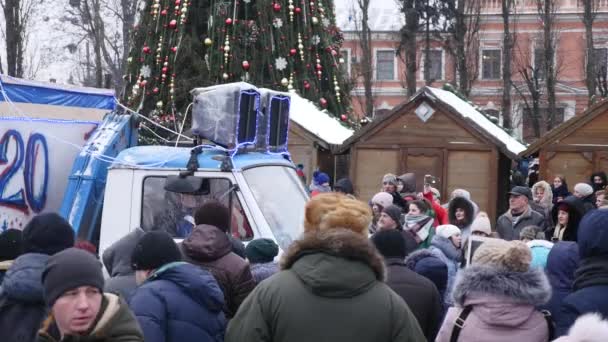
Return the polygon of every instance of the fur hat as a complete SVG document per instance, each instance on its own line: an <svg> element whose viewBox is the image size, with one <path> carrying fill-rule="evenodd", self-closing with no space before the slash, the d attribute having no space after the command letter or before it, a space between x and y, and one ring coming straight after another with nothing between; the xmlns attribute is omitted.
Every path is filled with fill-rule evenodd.
<svg viewBox="0 0 608 342"><path fill-rule="evenodd" d="M383 208L382 212L385 213L399 226L402 224L401 220L401 216L402 212L401 208L395 205L390 205L388 206Z"/></svg>
<svg viewBox="0 0 608 342"><path fill-rule="evenodd" d="M393 204L393 199L392 195L386 192L380 192L373 196L371 202L373 206L375 204L380 206L383 208L387 207Z"/></svg>
<svg viewBox="0 0 608 342"><path fill-rule="evenodd" d="M572 326L569 331L567 336L563 336L553 342L603 342L608 334L608 321L602 319L602 316L598 313L589 313L579 317Z"/></svg>
<svg viewBox="0 0 608 342"><path fill-rule="evenodd" d="M393 173L388 173L383 176L383 181L382 179L383 184L386 183L396 185L397 183L397 179L396 175L392 174Z"/></svg>
<svg viewBox="0 0 608 342"><path fill-rule="evenodd" d="M73 229L69 223L62 217L55 213L44 213L36 216L27 224L23 231L22 240L23 238L23 253L38 253L42 254L53 255L61 251L74 246L75 240L75 234Z"/></svg>
<svg viewBox="0 0 608 342"><path fill-rule="evenodd" d="M580 194L584 197L586 197L592 194L593 194L594 191L592 186L586 183L577 183L574 187L574 191L579 193Z"/></svg>
<svg viewBox="0 0 608 342"><path fill-rule="evenodd" d="M480 212L477 216L473 222L471 226L471 233L477 232L481 232L484 233L489 236L492 234L491 225L489 218L486 212Z"/></svg>
<svg viewBox="0 0 608 342"><path fill-rule="evenodd" d="M447 225L441 225L436 228L436 234L444 238L448 239L454 235L461 234L461 230L457 227L453 225L449 224L445 224Z"/></svg>
<svg viewBox="0 0 608 342"><path fill-rule="evenodd" d="M473 257L473 264L480 265L497 266L515 272L525 272L529 270L532 259L530 248L525 243L518 241L507 241L499 239L493 239L490 241L486 241L478 248Z"/></svg>
<svg viewBox="0 0 608 342"><path fill-rule="evenodd" d="M305 208L304 231L309 232L328 230L339 228L345 228L366 237L368 236L368 228L372 218L372 214L369 206L364 203L339 193L321 193L308 201Z"/></svg>

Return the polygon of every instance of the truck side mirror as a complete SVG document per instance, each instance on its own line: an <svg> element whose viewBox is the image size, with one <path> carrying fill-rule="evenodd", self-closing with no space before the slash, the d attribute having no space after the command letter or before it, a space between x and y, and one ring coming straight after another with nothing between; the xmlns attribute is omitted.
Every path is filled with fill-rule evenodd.
<svg viewBox="0 0 608 342"><path fill-rule="evenodd" d="M210 192L210 184L209 180L201 177L193 176L187 176L171 175L167 176L164 187L165 190L171 192L187 194L198 195L208 195Z"/></svg>

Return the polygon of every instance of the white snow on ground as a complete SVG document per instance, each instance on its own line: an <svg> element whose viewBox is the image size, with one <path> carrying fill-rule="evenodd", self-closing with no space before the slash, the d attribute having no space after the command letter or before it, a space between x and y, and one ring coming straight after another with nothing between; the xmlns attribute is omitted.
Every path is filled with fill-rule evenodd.
<svg viewBox="0 0 608 342"><path fill-rule="evenodd" d="M321 139L330 144L334 144L338 145L353 135L354 131L344 126L336 119L331 116L325 111L321 111L310 101L301 97L294 93L291 94L290 119Z"/></svg>
<svg viewBox="0 0 608 342"><path fill-rule="evenodd" d="M453 93L439 89L430 87L425 87L430 91L431 95L435 97L439 100L450 106L457 112L461 114L465 118L469 118L486 131L504 143L507 149L514 154L517 155L526 149L527 147L514 138L501 128L492 122L468 103L459 98Z"/></svg>

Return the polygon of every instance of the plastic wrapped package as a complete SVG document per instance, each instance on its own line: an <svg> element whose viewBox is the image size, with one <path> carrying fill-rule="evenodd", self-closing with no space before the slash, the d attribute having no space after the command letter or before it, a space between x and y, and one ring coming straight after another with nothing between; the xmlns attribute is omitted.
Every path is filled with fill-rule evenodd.
<svg viewBox="0 0 608 342"><path fill-rule="evenodd" d="M192 130L193 134L228 148L233 148L237 146L252 145L257 143L257 131L261 113L260 107L261 97L259 90L253 85L243 82L200 88L196 88L191 91L194 99L192 114Z"/></svg>
<svg viewBox="0 0 608 342"><path fill-rule="evenodd" d="M287 146L289 125L290 99L289 93L275 91L268 89L260 89L262 101L262 112L261 121L258 130L258 148L262 147L271 152L287 152Z"/></svg>

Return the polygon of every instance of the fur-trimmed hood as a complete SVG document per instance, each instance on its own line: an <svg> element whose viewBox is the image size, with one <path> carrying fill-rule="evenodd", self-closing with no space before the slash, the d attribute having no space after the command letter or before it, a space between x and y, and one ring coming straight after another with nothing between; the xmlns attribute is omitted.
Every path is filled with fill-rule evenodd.
<svg viewBox="0 0 608 342"><path fill-rule="evenodd" d="M474 219L475 212L475 208L472 202L468 199L464 197L456 197L450 201L448 208L448 215L450 223L457 226L461 229L468 228L472 223ZM465 213L465 219L463 223L457 224L458 223L455 216L455 212L457 208L464 209Z"/></svg>
<svg viewBox="0 0 608 342"><path fill-rule="evenodd" d="M362 236L347 229L338 228L328 230L305 233L301 239L294 241L282 258L280 265L282 270L292 270L304 284L312 290L315 294L326 297L352 297L366 291L377 282L385 280L385 268L383 260L369 240Z"/></svg>
<svg viewBox="0 0 608 342"><path fill-rule="evenodd" d="M477 298L482 297L494 297L505 303L527 304L534 306L539 306L546 303L551 298L551 288L547 278L543 270L532 268L526 272L513 272L498 267L483 265L472 265L458 274L453 292L454 302L461 306L468 305Z"/></svg>
<svg viewBox="0 0 608 342"><path fill-rule="evenodd" d="M536 192L537 189L541 188L544 190L544 194L542 199L538 202L537 203L546 209L551 208L553 204L553 193L551 187L551 186L548 182L544 181L539 181L532 186L532 191L533 197Z"/></svg>
<svg viewBox="0 0 608 342"><path fill-rule="evenodd" d="M410 254L406 257L405 262L406 266L412 270L415 270L416 266L417 263L421 260L428 257L436 257L427 249L420 249Z"/></svg>

